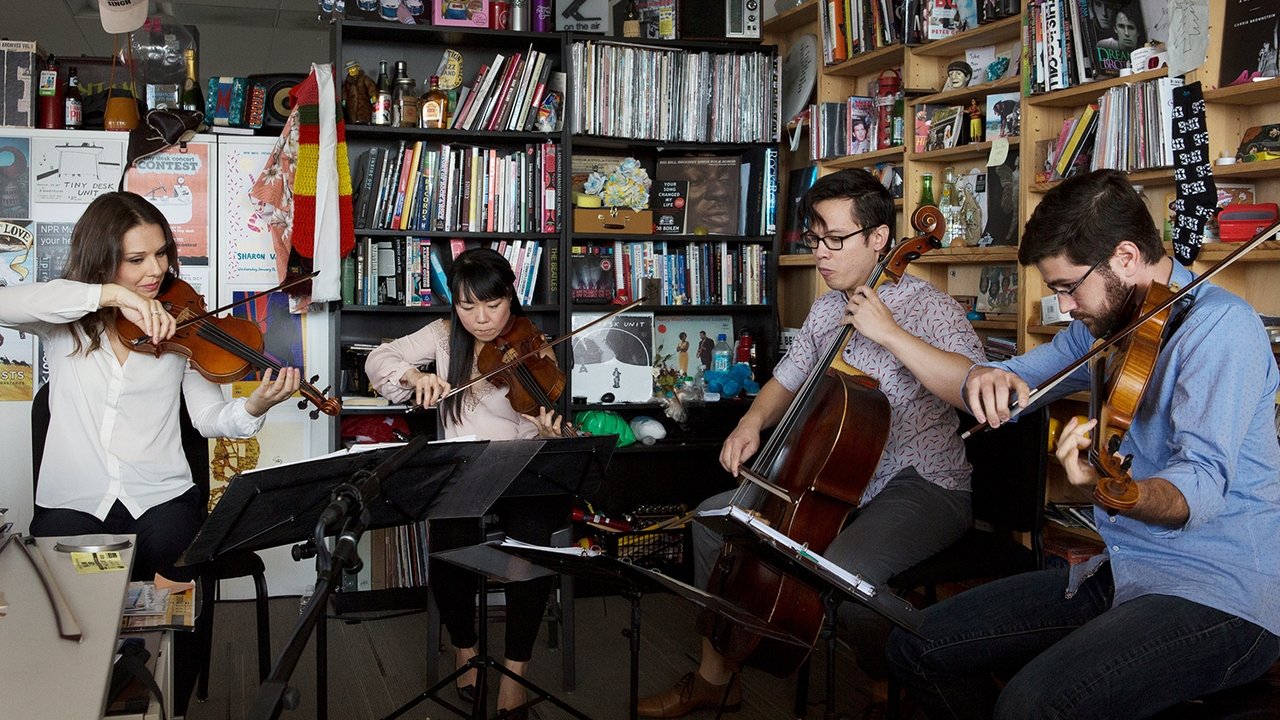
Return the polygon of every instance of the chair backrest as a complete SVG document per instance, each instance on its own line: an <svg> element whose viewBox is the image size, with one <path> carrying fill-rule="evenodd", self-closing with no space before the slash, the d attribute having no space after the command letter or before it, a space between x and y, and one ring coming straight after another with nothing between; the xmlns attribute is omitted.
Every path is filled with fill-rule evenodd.
<svg viewBox="0 0 1280 720"><path fill-rule="evenodd" d="M200 490L202 498L201 506L202 511L207 508L210 487L209 482L209 459L208 440L193 426L183 397L180 401L180 422L181 442L191 468L195 483ZM40 471L51 415L49 400L49 386L47 382L34 394L31 409L33 498L38 485Z"/></svg>
<svg viewBox="0 0 1280 720"><path fill-rule="evenodd" d="M1030 533L1036 557L1041 557L1040 537L1045 497L1045 486L1048 458L1048 408L1043 407L1020 415L1017 421L973 435L966 442L966 454L973 468L972 501L974 520L1000 530ZM961 411L961 428L972 427L975 420Z"/></svg>

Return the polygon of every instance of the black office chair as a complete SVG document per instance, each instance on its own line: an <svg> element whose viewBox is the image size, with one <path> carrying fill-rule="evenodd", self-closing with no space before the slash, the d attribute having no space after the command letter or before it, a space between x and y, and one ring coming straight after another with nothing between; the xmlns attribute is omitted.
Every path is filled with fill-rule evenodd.
<svg viewBox="0 0 1280 720"><path fill-rule="evenodd" d="M196 686L196 699L202 702L207 699L217 581L250 576L254 580L258 638L259 680L265 680L270 671L271 664L268 599L264 565L258 554L248 551L237 551L224 554L214 560L195 567L194 572L200 587L200 608L194 633L199 664ZM201 494L200 508L207 509L209 492L209 462L208 441L192 424L184 400L180 409L181 437L184 451L188 458L196 484ZM33 398L31 412L32 426L33 492L37 484L51 415L47 384L39 389Z"/></svg>
<svg viewBox="0 0 1280 720"><path fill-rule="evenodd" d="M936 602L936 587L942 584L1003 577L1043 567L1042 530L1048 450L1048 409L1042 408L1022 415L1016 422L971 436L966 442L966 454L972 466L972 503L974 526L954 544L890 579L888 585L903 594L923 587L927 604ZM961 412L961 428L971 427L975 420ZM1018 534L1029 534L1031 548L1023 544Z"/></svg>

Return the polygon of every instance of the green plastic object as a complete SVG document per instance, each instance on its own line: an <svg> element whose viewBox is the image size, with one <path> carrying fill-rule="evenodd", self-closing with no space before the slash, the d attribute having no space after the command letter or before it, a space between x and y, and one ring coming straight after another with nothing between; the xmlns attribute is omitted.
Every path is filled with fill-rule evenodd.
<svg viewBox="0 0 1280 720"><path fill-rule="evenodd" d="M596 410L580 411L576 416L575 422L578 426L592 435L614 435L618 436L617 447L625 447L637 442L634 434L627 421L618 414L612 411Z"/></svg>

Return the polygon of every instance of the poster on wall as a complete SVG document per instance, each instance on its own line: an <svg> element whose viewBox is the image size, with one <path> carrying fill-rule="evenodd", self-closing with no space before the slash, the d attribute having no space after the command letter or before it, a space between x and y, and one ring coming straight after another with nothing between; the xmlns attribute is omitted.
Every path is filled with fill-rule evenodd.
<svg viewBox="0 0 1280 720"><path fill-rule="evenodd" d="M33 395L35 343L35 337L20 330L0 327L0 401L30 401ZM34 223L30 221L0 221L0 286L34 282L34 252L35 236L32 231Z"/></svg>
<svg viewBox="0 0 1280 720"><path fill-rule="evenodd" d="M0 286L11 285L34 281L35 254L34 247L36 238L32 221L22 221L8 220L0 222Z"/></svg>
<svg viewBox="0 0 1280 720"><path fill-rule="evenodd" d="M248 144L223 139L219 144L220 160L220 184L219 221L222 260L220 274L222 281L230 286L264 289L278 284L279 273L273 241L268 225L258 212L256 204L249 196L249 191L262 171L273 147L271 143Z"/></svg>
<svg viewBox="0 0 1280 720"><path fill-rule="evenodd" d="M661 316L654 317L654 367L677 370L682 377L697 377L711 368L713 348L718 336L722 334L732 343L735 337L732 317L725 315L691 316Z"/></svg>
<svg viewBox="0 0 1280 720"><path fill-rule="evenodd" d="M30 202L30 141L26 138L0 136L0 218L28 219L32 217Z"/></svg>
<svg viewBox="0 0 1280 720"><path fill-rule="evenodd" d="M310 458L309 421L305 415L271 413L269 420L255 436L242 439L220 438L210 441L210 466L211 476L209 500L209 510L213 509L233 477L239 473L255 469L271 467Z"/></svg>
<svg viewBox="0 0 1280 720"><path fill-rule="evenodd" d="M263 334L263 353L282 366L299 368L305 371L303 314L291 314L289 310L289 298L285 292L274 292L249 302L236 305L231 311L233 316L253 322ZM232 301L238 303L254 293L243 291L234 291ZM256 368L247 379L256 381L259 376Z"/></svg>
<svg viewBox="0 0 1280 720"><path fill-rule="evenodd" d="M46 282L61 277L69 254L71 239L74 223L41 223L36 223L36 235L37 239L35 256L36 282Z"/></svg>
<svg viewBox="0 0 1280 720"><path fill-rule="evenodd" d="M73 205L87 205L98 196L117 189L125 155L126 141L95 138L88 139L82 134L65 140L49 138L34 138L31 142L32 165L34 173L33 203L38 204ZM33 213L38 217L47 217L47 214Z"/></svg>
<svg viewBox="0 0 1280 720"><path fill-rule="evenodd" d="M207 265L209 261L209 176L208 145L201 143L190 143L185 150L175 147L138 161L133 169L125 176L125 189L139 194L158 208L171 226L182 263L193 265Z"/></svg>

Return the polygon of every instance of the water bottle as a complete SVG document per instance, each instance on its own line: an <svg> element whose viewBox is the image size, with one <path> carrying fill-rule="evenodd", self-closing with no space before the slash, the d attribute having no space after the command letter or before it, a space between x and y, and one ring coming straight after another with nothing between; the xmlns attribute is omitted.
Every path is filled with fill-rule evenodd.
<svg viewBox="0 0 1280 720"><path fill-rule="evenodd" d="M728 372L731 366L732 360L732 349L727 341L727 336L723 333L719 333L717 342L713 348L712 359L712 370L722 372Z"/></svg>

